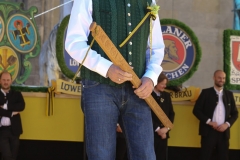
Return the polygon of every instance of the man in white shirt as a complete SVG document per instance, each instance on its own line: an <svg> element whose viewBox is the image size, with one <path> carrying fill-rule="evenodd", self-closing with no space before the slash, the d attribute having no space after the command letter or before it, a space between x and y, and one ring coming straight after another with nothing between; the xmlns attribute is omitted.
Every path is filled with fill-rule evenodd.
<svg viewBox="0 0 240 160"><path fill-rule="evenodd" d="M138 76L142 82L141 86L137 89L133 89L129 81L132 80L132 75L122 70L111 62L96 42L90 50L81 70L81 75L83 87L82 93L81 104L85 117L86 152L89 160L111 160L115 159L116 137L116 125L119 118L128 146L128 158L131 160L155 160L153 141L153 135L150 109L144 100L146 97L150 96L154 86L157 84L157 79L162 70L160 65L164 55L164 46L160 24L158 15L153 23L152 30L152 45L149 45L148 37L150 32L150 18L148 18L135 35L122 47L118 47L134 29L147 13L148 4L155 3L155 0L123 0L119 1L93 0L75 0L72 10L67 32L66 42L65 43L67 52L78 62L81 64L92 39L89 28L93 21L100 25ZM152 51L151 59L146 59L150 52L150 47Z"/></svg>
<svg viewBox="0 0 240 160"><path fill-rule="evenodd" d="M218 160L228 160L228 153L230 133L230 128L238 117L238 112L232 92L227 90L223 88L225 81L226 74L222 70L218 70L214 72L213 81L214 79L214 87L203 89L195 105L193 110L193 114L200 120L199 131L200 136L201 134L201 153L200 160L210 160L212 153L213 149L216 148Z"/></svg>
<svg viewBox="0 0 240 160"><path fill-rule="evenodd" d="M0 82L1 86L0 97L0 148L1 153L4 160L16 160L17 158L19 146L19 137L21 133L22 135L22 129L21 118L19 112L23 111L25 107L25 103L23 98L21 92L11 90L10 87L12 82L12 78L10 74L6 71L3 71L0 75Z"/></svg>

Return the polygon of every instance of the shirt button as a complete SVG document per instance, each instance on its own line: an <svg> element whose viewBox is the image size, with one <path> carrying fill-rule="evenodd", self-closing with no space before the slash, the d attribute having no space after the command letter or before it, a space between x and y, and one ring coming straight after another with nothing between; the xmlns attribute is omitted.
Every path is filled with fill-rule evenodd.
<svg viewBox="0 0 240 160"><path fill-rule="evenodd" d="M128 12L128 16L131 16L130 12L129 14Z"/></svg>
<svg viewBox="0 0 240 160"><path fill-rule="evenodd" d="M132 45L132 42L129 42L129 45Z"/></svg>
<svg viewBox="0 0 240 160"><path fill-rule="evenodd" d="M129 21L128 25L131 26L131 23Z"/></svg>
<svg viewBox="0 0 240 160"><path fill-rule="evenodd" d="M132 55L132 52L129 52L129 55Z"/></svg>
<svg viewBox="0 0 240 160"><path fill-rule="evenodd" d="M132 65L132 62L129 62L129 65Z"/></svg>
<svg viewBox="0 0 240 160"><path fill-rule="evenodd" d="M131 5L132 4L128 3L127 6L130 7Z"/></svg>

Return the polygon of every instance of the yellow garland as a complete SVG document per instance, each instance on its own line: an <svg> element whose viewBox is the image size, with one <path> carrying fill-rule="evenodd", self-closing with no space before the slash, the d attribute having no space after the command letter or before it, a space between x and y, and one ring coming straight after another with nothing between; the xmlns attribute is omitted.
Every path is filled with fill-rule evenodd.
<svg viewBox="0 0 240 160"><path fill-rule="evenodd" d="M119 47L123 47L132 37L141 26L146 20L150 15L150 57L151 59L152 51L152 20L155 20L157 15L160 8L161 7L155 4L153 4L150 6L148 5L147 9L148 11L146 15L144 17L131 33L129 35L119 46Z"/></svg>

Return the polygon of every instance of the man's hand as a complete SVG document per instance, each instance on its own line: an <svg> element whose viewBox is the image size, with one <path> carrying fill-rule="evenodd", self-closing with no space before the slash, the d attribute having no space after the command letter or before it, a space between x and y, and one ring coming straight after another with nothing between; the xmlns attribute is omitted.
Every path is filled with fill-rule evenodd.
<svg viewBox="0 0 240 160"><path fill-rule="evenodd" d="M210 125L213 129L217 130L218 126L219 125L215 122L209 122L208 125Z"/></svg>
<svg viewBox="0 0 240 160"><path fill-rule="evenodd" d="M161 137L162 139L166 139L167 138L166 134L162 134Z"/></svg>
<svg viewBox="0 0 240 160"><path fill-rule="evenodd" d="M223 132L229 127L227 123L225 123L217 127L217 131L222 132Z"/></svg>
<svg viewBox="0 0 240 160"><path fill-rule="evenodd" d="M124 71L117 66L113 64L112 64L108 70L107 75L112 81L118 84L121 84L125 82L126 81L131 81L132 79L132 74L129 73Z"/></svg>
<svg viewBox="0 0 240 160"><path fill-rule="evenodd" d="M19 114L19 112L12 112L12 116Z"/></svg>
<svg viewBox="0 0 240 160"><path fill-rule="evenodd" d="M169 130L165 127L160 129L159 129L156 131L159 136L161 136L162 139L165 139L166 138L166 134L168 131Z"/></svg>
<svg viewBox="0 0 240 160"><path fill-rule="evenodd" d="M122 129L121 129L120 125L118 125L116 130L117 132L122 133Z"/></svg>
<svg viewBox="0 0 240 160"><path fill-rule="evenodd" d="M151 79L147 77L143 77L141 80L142 83L141 84L139 88L138 88L134 91L137 96L142 99L144 99L150 96L152 92L154 87L153 84L152 80Z"/></svg>

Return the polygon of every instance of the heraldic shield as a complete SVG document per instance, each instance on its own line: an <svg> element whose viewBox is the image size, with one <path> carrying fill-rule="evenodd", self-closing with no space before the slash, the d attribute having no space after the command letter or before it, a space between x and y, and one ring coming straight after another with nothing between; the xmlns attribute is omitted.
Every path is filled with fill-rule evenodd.
<svg viewBox="0 0 240 160"><path fill-rule="evenodd" d="M14 83L19 84L23 84L27 80L31 73L32 69L32 65L29 60L39 55L41 49L39 36L37 26L35 21L34 16L37 12L37 7L32 7L28 10L23 10L23 3L7 2L9 1L2 0L0 3L0 72L4 70L8 71L12 75Z"/></svg>

